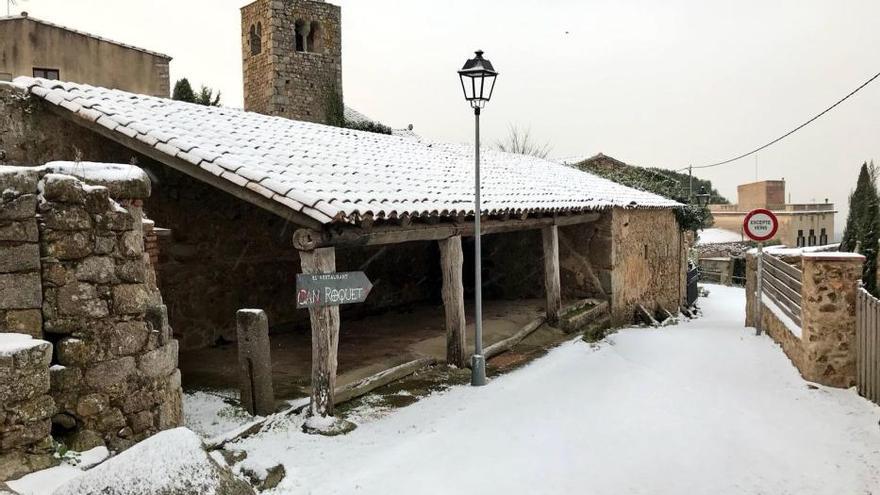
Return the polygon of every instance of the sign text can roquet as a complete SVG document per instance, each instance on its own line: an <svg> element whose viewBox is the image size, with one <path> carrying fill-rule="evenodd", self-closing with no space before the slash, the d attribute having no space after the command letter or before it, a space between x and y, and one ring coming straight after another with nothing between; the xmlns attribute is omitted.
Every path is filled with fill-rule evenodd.
<svg viewBox="0 0 880 495"><path fill-rule="evenodd" d="M298 309L316 307L331 306L360 303L365 301L372 288L372 284L363 272L340 272L336 273L312 274L297 274L296 304Z"/></svg>
<svg viewBox="0 0 880 495"><path fill-rule="evenodd" d="M761 335L762 331L762 311L763 303L762 299L763 289L763 243L773 238L778 230L778 219L772 212L766 209L756 209L749 212L744 219L743 224L743 232L751 239L758 242L757 255L756 283L755 300L755 319L756 335Z"/></svg>

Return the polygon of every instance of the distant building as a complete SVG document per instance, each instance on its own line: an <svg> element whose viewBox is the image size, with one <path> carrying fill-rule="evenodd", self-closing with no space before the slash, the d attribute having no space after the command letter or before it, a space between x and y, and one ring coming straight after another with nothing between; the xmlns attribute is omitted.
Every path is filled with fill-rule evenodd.
<svg viewBox="0 0 880 495"><path fill-rule="evenodd" d="M117 42L31 17L26 13L17 16L0 17L0 80L10 80L15 77L26 76L81 83L153 96L168 97L170 93L169 66L170 56Z"/></svg>
<svg viewBox="0 0 880 495"><path fill-rule="evenodd" d="M319 0L301 0L294 2L284 2L269 0L257 0L241 8L244 93L244 110L297 120L326 124L332 121L334 112L342 112L343 100L341 54L341 7Z"/></svg>
<svg viewBox="0 0 880 495"><path fill-rule="evenodd" d="M833 238L835 209L833 203L807 203L789 204L785 202L785 180L774 180L738 185L738 203L730 205L710 205L709 207L714 217L714 227L736 232L742 232L742 223L746 214L755 208L765 208L775 213L781 223L776 238L785 245L794 247L824 245L834 242Z"/></svg>

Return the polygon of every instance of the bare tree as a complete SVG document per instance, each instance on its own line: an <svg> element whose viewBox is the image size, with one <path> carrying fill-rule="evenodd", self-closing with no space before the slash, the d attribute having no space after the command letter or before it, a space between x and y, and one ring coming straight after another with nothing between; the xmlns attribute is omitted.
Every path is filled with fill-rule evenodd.
<svg viewBox="0 0 880 495"><path fill-rule="evenodd" d="M508 129L508 133L505 138L496 142L496 148L501 151L532 156L540 158L546 158L549 154L552 148L548 142L542 144L537 142L532 136L530 128L526 127L522 128L516 125L510 124Z"/></svg>

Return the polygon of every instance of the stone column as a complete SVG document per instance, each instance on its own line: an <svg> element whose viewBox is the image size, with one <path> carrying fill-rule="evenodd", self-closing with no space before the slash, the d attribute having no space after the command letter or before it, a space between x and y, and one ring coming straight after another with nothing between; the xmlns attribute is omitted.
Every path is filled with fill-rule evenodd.
<svg viewBox="0 0 880 495"><path fill-rule="evenodd" d="M265 312L257 309L243 309L236 312L239 365L240 398L242 406L253 415L267 416L275 411L275 404L272 374L268 320Z"/></svg>
<svg viewBox="0 0 880 495"><path fill-rule="evenodd" d="M802 340L806 357L802 373L806 379L829 386L849 387L855 384L856 368L855 340L856 326L856 298L865 258L855 253L821 252L803 254L802 322Z"/></svg>
<svg viewBox="0 0 880 495"><path fill-rule="evenodd" d="M41 287L39 237L36 217L37 201L37 185L38 175L36 171L14 167L5 167L0 172L0 262L0 332L24 333L38 338L42 338L42 316L41 311L43 296Z"/></svg>

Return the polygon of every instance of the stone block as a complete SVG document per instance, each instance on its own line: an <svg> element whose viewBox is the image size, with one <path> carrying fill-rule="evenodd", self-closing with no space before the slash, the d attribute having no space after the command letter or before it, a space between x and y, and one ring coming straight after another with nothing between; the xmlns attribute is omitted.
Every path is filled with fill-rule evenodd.
<svg viewBox="0 0 880 495"><path fill-rule="evenodd" d="M48 257L41 260L41 265L44 283L50 287L58 287L64 285L68 280L68 271L63 264L54 258Z"/></svg>
<svg viewBox="0 0 880 495"><path fill-rule="evenodd" d="M95 239L94 254L104 255L113 253L116 248L116 236L97 236Z"/></svg>
<svg viewBox="0 0 880 495"><path fill-rule="evenodd" d="M36 193L37 189L37 182L39 179L39 170L31 168L19 167L11 167L5 166L0 171L0 191L9 190L15 191L23 194Z"/></svg>
<svg viewBox="0 0 880 495"><path fill-rule="evenodd" d="M12 449L24 447L38 442L44 439L50 435L51 427L51 422L48 418L21 425L17 425L7 430L0 431L0 452L8 451Z"/></svg>
<svg viewBox="0 0 880 495"><path fill-rule="evenodd" d="M109 315L109 309L106 301L99 298L97 288L91 284L74 282L65 285L57 289L57 306L59 315L63 315L80 316L94 318L102 318Z"/></svg>
<svg viewBox="0 0 880 495"><path fill-rule="evenodd" d="M172 340L169 344L144 354L138 359L138 367L143 375L153 378L167 376L171 374L177 367L178 355L178 344L176 340Z"/></svg>
<svg viewBox="0 0 880 495"><path fill-rule="evenodd" d="M115 324L112 330L107 337L110 352L115 356L124 356L134 354L142 350L146 345L150 332L146 323L141 321L128 321Z"/></svg>
<svg viewBox="0 0 880 495"><path fill-rule="evenodd" d="M60 231L68 231L87 230L92 227L92 220L87 210L83 207L77 205L55 204L50 204L41 208L42 223L45 228Z"/></svg>
<svg viewBox="0 0 880 495"><path fill-rule="evenodd" d="M52 398L48 395L39 395L29 400L15 404L11 406L5 405L6 419L6 423L25 425L46 420L55 414L55 404Z"/></svg>
<svg viewBox="0 0 880 495"><path fill-rule="evenodd" d="M113 282L115 279L116 266L114 261L111 257L101 256L92 256L81 261L76 270L76 278L81 281L104 284Z"/></svg>
<svg viewBox="0 0 880 495"><path fill-rule="evenodd" d="M126 284L113 287L113 308L115 313L120 315L125 314L138 314L145 313L151 300L151 296L146 286L142 284Z"/></svg>
<svg viewBox="0 0 880 495"><path fill-rule="evenodd" d="M94 244L93 235L89 232L51 232L46 238L45 242L41 244L43 255L56 258L60 260L75 260L83 258L91 254L93 250Z"/></svg>
<svg viewBox="0 0 880 495"><path fill-rule="evenodd" d="M123 257L141 259L143 252L143 239L142 232L138 231L128 231L121 234L119 240L119 252Z"/></svg>
<svg viewBox="0 0 880 495"><path fill-rule="evenodd" d="M0 332L10 332L27 334L37 338L42 338L42 312L38 309L24 309L22 310L0 310Z"/></svg>
<svg viewBox="0 0 880 495"><path fill-rule="evenodd" d="M57 347L58 360L61 365L66 366L84 366L95 361L100 355L100 350L96 344L77 338L64 338L58 342Z"/></svg>
<svg viewBox="0 0 880 495"><path fill-rule="evenodd" d="M3 197L0 201L0 220L23 220L32 218L36 215L37 197L35 194L25 194L27 195L15 196L9 198Z"/></svg>
<svg viewBox="0 0 880 495"><path fill-rule="evenodd" d="M0 309L32 309L41 308L42 304L42 289L40 275L37 271L32 273L18 274L0 274Z"/></svg>
<svg viewBox="0 0 880 495"><path fill-rule="evenodd" d="M108 396L100 393L92 393L80 397L76 406L76 413L78 416L83 418L97 415L102 413L108 409L110 405Z"/></svg>
<svg viewBox="0 0 880 495"><path fill-rule="evenodd" d="M114 395L121 393L126 389L126 381L130 376L136 372L136 360L132 357L124 357L108 361L101 362L93 366L85 372L84 381L87 385L97 390Z"/></svg>
<svg viewBox="0 0 880 495"><path fill-rule="evenodd" d="M51 390L54 395L61 392L78 390L82 380L82 372L80 368L71 366L67 366L55 365L50 368L49 373L50 374Z"/></svg>
<svg viewBox="0 0 880 495"><path fill-rule="evenodd" d="M0 273L7 273L39 270L40 265L40 256L38 244L34 243L23 244L8 246L0 246Z"/></svg>
<svg viewBox="0 0 880 495"><path fill-rule="evenodd" d="M112 209L95 216L95 221L98 229L105 232L109 231L118 232L131 230L135 227L135 223L130 213L120 208L118 209Z"/></svg>
<svg viewBox="0 0 880 495"><path fill-rule="evenodd" d="M146 280L146 265L142 258L135 260L133 259L119 262L116 267L116 275L121 281L131 283L144 283Z"/></svg>
<svg viewBox="0 0 880 495"><path fill-rule="evenodd" d="M28 242L35 243L39 241L39 231L37 225L36 219L19 221L10 221L0 222L0 241L21 242Z"/></svg>
<svg viewBox="0 0 880 495"><path fill-rule="evenodd" d="M105 444L103 439L99 433L91 430L78 430L66 437L64 442L68 449L79 452L83 452L99 446L104 446Z"/></svg>
<svg viewBox="0 0 880 495"><path fill-rule="evenodd" d="M71 176L56 174L48 174L42 179L43 191L43 196L49 201L62 203L81 204L85 203L85 193L83 189L83 184L77 179Z"/></svg>
<svg viewBox="0 0 880 495"><path fill-rule="evenodd" d="M111 208L110 197L109 191L106 187L98 186L87 186L84 188L85 194L85 206L86 210L93 214L97 214L105 212Z"/></svg>
<svg viewBox="0 0 880 495"><path fill-rule="evenodd" d="M134 433L141 433L154 428L154 420L152 412L145 410L136 413L128 417L128 422L131 428Z"/></svg>

